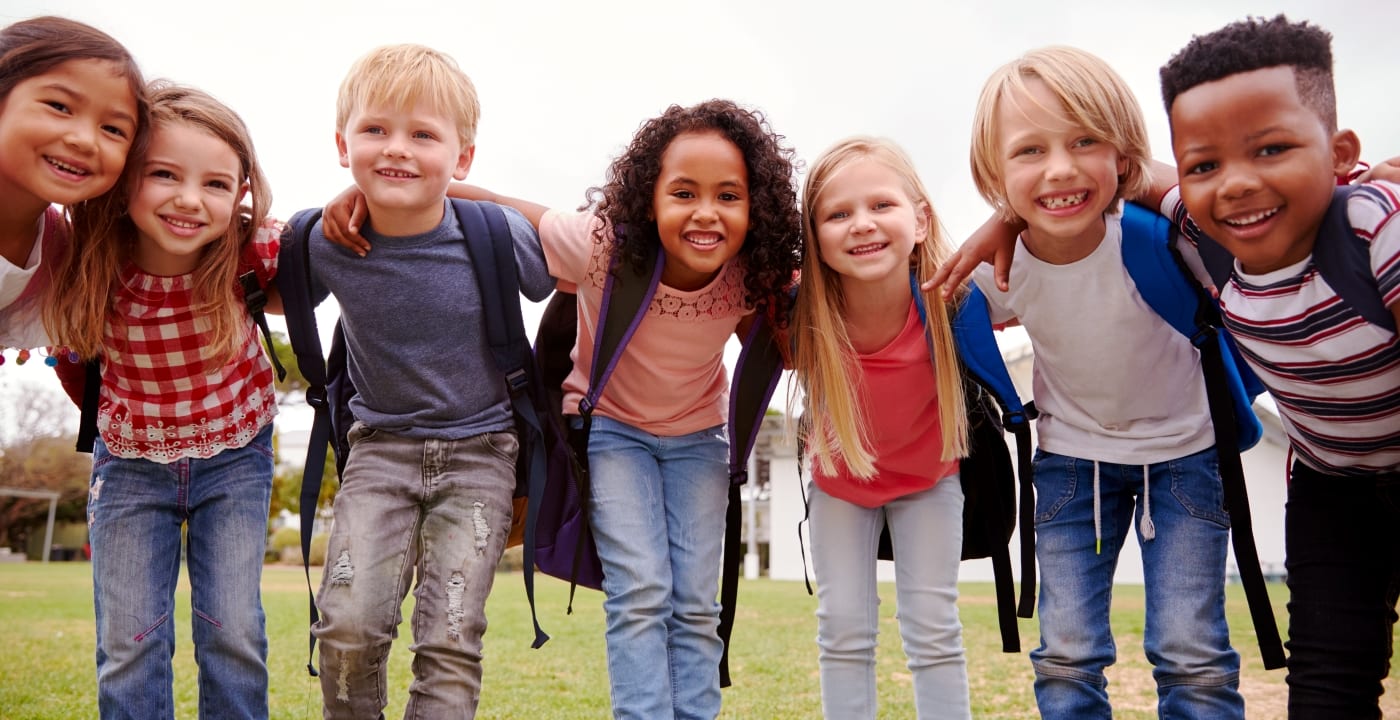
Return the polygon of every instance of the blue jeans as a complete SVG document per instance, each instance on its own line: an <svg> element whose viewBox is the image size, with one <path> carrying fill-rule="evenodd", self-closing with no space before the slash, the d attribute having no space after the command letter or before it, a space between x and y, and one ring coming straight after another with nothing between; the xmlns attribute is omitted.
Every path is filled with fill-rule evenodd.
<svg viewBox="0 0 1400 720"><path fill-rule="evenodd" d="M510 530L518 443L514 432L485 433L457 440L412 439L373 429L357 421L347 433L351 449L334 505L335 516L317 603L322 619L312 630L321 643L320 674L325 718L380 718L387 703L387 658L401 620L401 605L417 574L413 616L412 679L404 718L474 718L481 690L482 639L486 630L485 603Z"/></svg>
<svg viewBox="0 0 1400 720"><path fill-rule="evenodd" d="M723 425L677 437L658 437L605 417L594 416L588 441L592 497L588 508L604 577L607 653L614 718L653 720L664 718L716 718L721 707L718 667L723 647L718 635L719 607L716 599L728 494L728 443Z"/></svg>
<svg viewBox="0 0 1400 720"><path fill-rule="evenodd" d="M876 662L879 599L876 578L876 554L881 531L888 521L895 554L897 616L914 688L916 713L921 720L963 720L971 718L967 669L957 608L957 583L961 551L963 495L957 474L941 479L933 488L899 498L879 508L866 508L833 497L811 484L810 517L812 560L817 582L819 662L823 718L844 720L877 717Z"/></svg>
<svg viewBox="0 0 1400 720"><path fill-rule="evenodd" d="M1111 717L1104 669L1117 659L1109 623L1114 570L1129 528L1136 516L1144 568L1146 615L1143 643L1158 689L1160 718L1244 718L1243 700L1238 691L1239 656L1230 645L1224 609L1224 587L1229 528L1215 450L1211 448L1189 456L1150 465L1149 493L1144 499L1143 466L1098 463L1102 551L1095 553L1094 462L1038 451L1034 466L1036 551L1042 577L1039 600L1041 645L1030 654L1035 673L1034 690L1043 718L1083 720ZM1147 527L1155 527L1155 539L1143 538ZM1144 523L1144 509L1150 509L1151 524Z"/></svg>
<svg viewBox="0 0 1400 720"><path fill-rule="evenodd" d="M268 718L267 643L260 591L273 469L270 424L244 448L226 450L209 459L182 459L169 464L112 456L100 438L95 443L87 514L92 557L97 645L98 712L104 720L120 718L173 718L174 595L180 569L182 525L187 525L186 559L192 595L192 635L198 672L200 718Z"/></svg>
<svg viewBox="0 0 1400 720"><path fill-rule="evenodd" d="M1296 462L1289 487L1285 522L1287 583L1290 590L1288 648L1289 717L1310 720L1360 720L1380 717L1379 700L1392 655L1392 638L1400 585L1400 472L1362 477L1341 477L1320 473Z"/></svg>

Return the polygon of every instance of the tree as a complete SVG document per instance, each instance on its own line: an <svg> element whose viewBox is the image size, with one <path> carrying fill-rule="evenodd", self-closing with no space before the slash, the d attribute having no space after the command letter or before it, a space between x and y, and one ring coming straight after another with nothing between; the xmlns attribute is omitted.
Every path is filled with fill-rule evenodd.
<svg viewBox="0 0 1400 720"><path fill-rule="evenodd" d="M70 401L56 390L36 385L26 385L0 397L0 407L5 411L0 417L0 482L9 487L59 493L56 518L62 521L81 521L85 518L88 483L91 472L91 457L74 451L75 436L71 429L76 415ZM30 528L45 521L48 510L48 499L0 496L0 543L22 551Z"/></svg>

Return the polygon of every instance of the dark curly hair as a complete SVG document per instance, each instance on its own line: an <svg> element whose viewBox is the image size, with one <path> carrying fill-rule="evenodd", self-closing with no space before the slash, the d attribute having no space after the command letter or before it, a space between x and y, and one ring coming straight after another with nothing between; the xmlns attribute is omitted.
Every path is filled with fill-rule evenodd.
<svg viewBox="0 0 1400 720"><path fill-rule="evenodd" d="M780 326L785 327L793 304L789 291L801 263L801 227L794 176L794 150L783 144L784 137L773 132L761 111L742 108L731 101L715 99L687 107L673 105L660 115L643 123L624 152L608 168L604 185L588 188L586 208L591 206L597 216L615 229L611 240L613 256L643 272L647 249L660 243L656 222L651 218L655 185L660 175L662 155L674 138L686 132L717 131L739 148L744 158L750 190L749 227L740 256L745 264L745 300Z"/></svg>
<svg viewBox="0 0 1400 720"><path fill-rule="evenodd" d="M1336 106L1330 33L1305 21L1293 23L1282 14L1268 20L1252 17L1229 25L1203 36L1196 36L1160 69L1162 95L1168 114L1178 95L1197 86L1233 75L1271 67L1288 66L1293 68L1300 99L1322 119L1329 131L1337 130Z"/></svg>

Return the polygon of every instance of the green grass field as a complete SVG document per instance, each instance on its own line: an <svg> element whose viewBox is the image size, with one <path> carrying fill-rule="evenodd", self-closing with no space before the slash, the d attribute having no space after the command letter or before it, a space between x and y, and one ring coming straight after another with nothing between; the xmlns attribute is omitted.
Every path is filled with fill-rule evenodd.
<svg viewBox="0 0 1400 720"><path fill-rule="evenodd" d="M573 615L566 615L567 585L542 576L537 589L542 624L553 638L542 649L532 651L529 615L519 574L499 574L488 608L491 625L486 640L484 691L477 717L485 719L608 718L608 696L600 593L584 590L576 596ZM9 720L95 717L94 634L89 565L82 563L0 564L0 645L5 667L0 672L0 716ZM723 718L815 718L820 716L814 602L800 582L742 581L732 660L734 686L725 690ZM299 567L267 566L263 586L270 644L271 717L306 720L320 717L320 687L307 674L307 590ZM965 632L975 718L1036 718L1027 656L1001 653L990 584L963 584L961 610ZM1141 586L1119 587L1113 617L1121 661L1110 670L1110 690L1118 719L1155 718L1155 690L1141 648L1143 602ZM1244 658L1242 686L1251 720L1283 718L1285 691L1283 671L1263 671L1240 588L1231 587L1228 612L1236 646ZM877 669L881 717L913 718L911 679L904 664L894 612L893 587L882 588L881 643ZM183 584L177 607L176 696L178 718L196 717L196 673L190 641L188 591ZM390 660L390 703L385 717L400 718L410 680L407 624ZM1039 634L1034 620L1021 620L1022 647L1028 651ZM1388 715L1400 717L1400 703L1392 680L1382 706ZM1274 585L1270 589L1283 628L1285 589ZM412 597L403 612L409 618Z"/></svg>

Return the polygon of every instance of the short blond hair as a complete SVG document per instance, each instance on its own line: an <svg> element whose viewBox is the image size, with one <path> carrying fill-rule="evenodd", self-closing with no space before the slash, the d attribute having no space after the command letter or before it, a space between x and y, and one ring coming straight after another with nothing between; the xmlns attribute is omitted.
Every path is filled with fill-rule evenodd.
<svg viewBox="0 0 1400 720"><path fill-rule="evenodd" d="M450 56L428 47L415 44L399 44L379 47L362 56L350 69L340 87L337 102L337 129L345 133L350 116L354 110L374 105L386 105L406 111L422 101L453 119L463 147L473 146L480 113L480 105L474 84Z"/></svg>
<svg viewBox="0 0 1400 720"><path fill-rule="evenodd" d="M1101 58L1080 49L1064 46L1052 46L1031 51L997 69L984 85L974 116L970 156L974 181L981 195L1007 220L1017 219L1007 200L1002 173L1004 160L999 149L997 113L1001 103L1015 94L1028 97L1026 81L1032 78L1041 80L1059 100L1062 112L1097 138L1112 145L1126 161L1126 170L1120 177L1115 199L1138 197L1149 190L1151 153L1143 115L1135 96L1124 80Z"/></svg>

